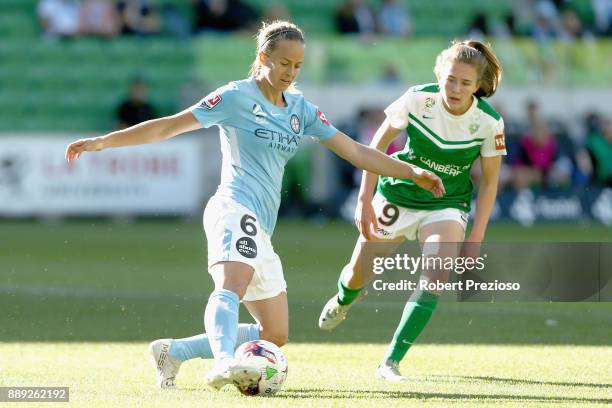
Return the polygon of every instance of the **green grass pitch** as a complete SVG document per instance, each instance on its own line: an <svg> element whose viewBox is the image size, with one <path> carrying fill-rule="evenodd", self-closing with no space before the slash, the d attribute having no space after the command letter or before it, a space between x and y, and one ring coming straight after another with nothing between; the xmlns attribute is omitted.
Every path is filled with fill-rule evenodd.
<svg viewBox="0 0 612 408"><path fill-rule="evenodd" d="M202 309L212 285L205 269L205 247L200 224L176 220L146 221L122 224L96 220L47 223L2 220L0 228L0 386L69 386L71 406L93 407L214 406L346 406L357 407L382 406L591 406L612 404L612 303L441 303L428 326L400 367L412 380L397 385L374 380L373 374L401 314L402 304L376 308L366 303L356 305L346 322L332 333L320 332L316 326L319 310L334 290L338 273L350 254L357 233L350 225L339 223L320 225L298 222L281 222L272 241L284 264L290 303L290 342L284 349L289 359L289 375L284 388L275 398L246 398L230 387L217 394L203 390L203 377L212 361L199 359L184 364L178 378L179 390L163 392L154 388L154 371L145 356L146 343L154 338L190 336L202 330ZM575 241L612 241L611 229L602 227L553 225L524 229L510 225L491 225L488 240ZM243 308L240 320L250 320Z"/></svg>

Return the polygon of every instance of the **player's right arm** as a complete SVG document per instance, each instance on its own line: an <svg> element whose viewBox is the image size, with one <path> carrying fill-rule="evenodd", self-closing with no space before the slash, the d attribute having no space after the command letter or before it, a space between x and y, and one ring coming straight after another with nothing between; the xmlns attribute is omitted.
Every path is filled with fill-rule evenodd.
<svg viewBox="0 0 612 408"><path fill-rule="evenodd" d="M379 175L367 171L363 171L356 209L355 210L355 222L357 227L360 232L367 240L372 240L374 232L378 230L378 225L375 212L372 205L372 199ZM395 129L386 118L376 132L370 144L370 146L382 152L386 152L388 146L400 133L402 129Z"/></svg>
<svg viewBox="0 0 612 408"><path fill-rule="evenodd" d="M190 108L171 116L164 117L147 121L122 130L112 132L99 137L76 140L67 146L65 157L68 162L78 159L83 152L92 151L100 151L109 148L145 144L167 139L183 133L201 128L202 126L192 113Z"/></svg>

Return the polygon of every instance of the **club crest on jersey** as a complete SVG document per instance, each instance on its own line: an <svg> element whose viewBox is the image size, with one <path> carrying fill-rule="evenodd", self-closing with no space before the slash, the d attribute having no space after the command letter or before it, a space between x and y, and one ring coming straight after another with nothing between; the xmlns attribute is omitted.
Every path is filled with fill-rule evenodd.
<svg viewBox="0 0 612 408"><path fill-rule="evenodd" d="M255 116L255 121L260 124L266 124L268 123L267 119L266 119L268 115L265 113L259 104L255 103L252 108L252 112Z"/></svg>
<svg viewBox="0 0 612 408"><path fill-rule="evenodd" d="M300 130L300 122L298 116L294 114L292 114L290 119L290 123L291 127L294 132L294 133L299 134Z"/></svg>
<svg viewBox="0 0 612 408"><path fill-rule="evenodd" d="M434 117L432 114L432 110L435 104L435 99L431 97L427 97L425 100L424 107L425 105L424 111L422 115L422 118L427 119L434 119Z"/></svg>
<svg viewBox="0 0 612 408"><path fill-rule="evenodd" d="M327 119L325 115L319 110L318 109L316 114L317 116L321 121L322 123L328 126L330 126L330 123Z"/></svg>
<svg viewBox="0 0 612 408"><path fill-rule="evenodd" d="M205 97L200 106L205 108L209 110L213 109L222 99L220 95L216 94L211 94L206 97Z"/></svg>
<svg viewBox="0 0 612 408"><path fill-rule="evenodd" d="M431 97L427 97L425 100L425 106L427 110L432 109L435 104L435 99Z"/></svg>
<svg viewBox="0 0 612 408"><path fill-rule="evenodd" d="M471 135L475 134L478 130L480 126L478 123L471 123L469 127L469 130Z"/></svg>
<svg viewBox="0 0 612 408"><path fill-rule="evenodd" d="M503 133L495 136L494 141L495 139L495 150L504 150L506 149L505 144L505 138Z"/></svg>

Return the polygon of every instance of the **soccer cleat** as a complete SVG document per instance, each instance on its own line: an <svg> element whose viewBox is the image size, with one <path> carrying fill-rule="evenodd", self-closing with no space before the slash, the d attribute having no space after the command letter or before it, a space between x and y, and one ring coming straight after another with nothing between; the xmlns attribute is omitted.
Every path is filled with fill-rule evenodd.
<svg viewBox="0 0 612 408"><path fill-rule="evenodd" d="M219 390L228 384L232 384L241 390L250 387L258 381L261 375L260 371L256 368L238 364L232 359L225 359L215 364L215 365L207 374L205 379L208 388L215 391Z"/></svg>
<svg viewBox="0 0 612 408"><path fill-rule="evenodd" d="M408 378L402 375L399 369L399 363L391 360L386 360L377 368L376 375L376 379L381 379L392 382L399 382L408 380Z"/></svg>
<svg viewBox="0 0 612 408"><path fill-rule="evenodd" d="M182 361L178 359L174 358L169 355L170 345L173 339L159 339L150 343L149 348L153 363L157 371L157 384L159 388L166 389L176 388L175 378L178 373Z"/></svg>
<svg viewBox="0 0 612 408"><path fill-rule="evenodd" d="M327 302L322 311L319 318L319 325L320 329L332 331L336 327L344 320L345 320L349 309L363 297L367 294L367 291L364 289L357 299L356 299L351 303L347 305L342 305L338 303L338 294L335 295Z"/></svg>

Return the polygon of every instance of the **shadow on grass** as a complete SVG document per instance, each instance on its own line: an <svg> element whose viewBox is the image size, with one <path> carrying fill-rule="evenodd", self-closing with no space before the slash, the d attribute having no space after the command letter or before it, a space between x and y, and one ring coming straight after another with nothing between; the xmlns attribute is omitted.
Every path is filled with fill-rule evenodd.
<svg viewBox="0 0 612 408"><path fill-rule="evenodd" d="M553 403L597 403L608 404L612 403L612 399L583 398L573 397L549 396L519 395L489 394L431 393L403 391L361 390L334 390L294 388L296 389L288 389L279 394L280 397L286 395L291 398L316 399L326 398L331 399L370 399L391 398L418 399L423 400L428 399L460 401L469 401L480 400L504 402L516 402L523 401Z"/></svg>
<svg viewBox="0 0 612 408"><path fill-rule="evenodd" d="M527 384L552 386L573 387L590 387L607 389L608 388L612 388L612 384L606 383L591 383L569 382L542 381L523 379L486 376L444 376L432 375L426 377L425 381L448 382L473 382L478 381L492 383L515 384Z"/></svg>

